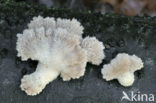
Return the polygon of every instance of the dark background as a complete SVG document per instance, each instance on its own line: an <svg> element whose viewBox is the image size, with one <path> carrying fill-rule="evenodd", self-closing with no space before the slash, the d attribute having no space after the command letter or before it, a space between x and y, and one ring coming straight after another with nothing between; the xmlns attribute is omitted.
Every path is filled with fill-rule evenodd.
<svg viewBox="0 0 156 103"><path fill-rule="evenodd" d="M130 17L122 15L111 14L107 14L103 15L99 13L94 13L86 11L79 11L57 8L48 8L44 6L36 4L21 2L15 2L9 1L7 2L1 1L0 8L0 103L139 103L137 102L131 102L125 100L121 102L122 92L125 91L128 95L132 91L135 93L140 92L144 94L152 94L156 95L156 43L156 18L147 16L141 17ZM38 15L54 17L60 17L69 19L74 17L80 21L85 28L83 36L95 36L106 45L110 47L105 49L106 58L100 66L95 66L88 63L86 69L85 76L77 80L72 80L68 82L64 82L60 77L51 83L47 85L43 92L36 96L27 96L20 88L20 81L24 74L28 74L34 71L38 62L29 60L24 62L19 58L17 58L16 43L16 34L22 32L33 17ZM103 65L110 62L117 54L124 52L131 54L135 54L141 58L144 63L144 67L142 70L135 72L135 80L134 84L130 87L126 88L122 86L115 80L107 82L103 79L102 80L101 69ZM144 101L143 103L149 103Z"/></svg>

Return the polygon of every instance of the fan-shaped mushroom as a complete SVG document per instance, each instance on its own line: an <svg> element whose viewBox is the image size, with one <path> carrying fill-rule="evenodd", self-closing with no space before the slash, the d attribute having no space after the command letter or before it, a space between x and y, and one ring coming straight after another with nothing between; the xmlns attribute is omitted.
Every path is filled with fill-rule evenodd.
<svg viewBox="0 0 156 103"><path fill-rule="evenodd" d="M28 29L24 30L25 31L21 34L17 34L18 39L17 40L17 44L16 48L18 52L18 57L21 57L22 60L26 60L30 58L30 59L39 61L39 63L35 72L31 74L26 75L22 78L20 87L24 91L29 95L36 95L40 93L45 87L47 84L57 78L57 76L61 75L61 76L65 82L71 79L75 79L79 78L84 75L85 71L86 64L88 61L93 63L94 64L100 64L102 60L105 56L103 51L104 47L102 43L97 40L98 39L87 37L87 38L83 40L82 38L83 28L79 22L75 19L70 20L66 19L60 19L60 18L56 20L53 18L48 17L44 18L40 16L36 17L34 17L32 21L28 24ZM97 51L93 49L98 48ZM91 47L91 49L88 48ZM97 58L92 58L95 57Z"/></svg>
<svg viewBox="0 0 156 103"><path fill-rule="evenodd" d="M101 71L102 74L104 79L106 79L106 81L111 81L109 80L117 79L121 85L126 86L131 86L133 84L134 80L134 72L141 69L142 67L143 69L143 64L142 60L138 57L134 55L131 56L125 53L121 53L117 55L116 58L113 59L110 64L108 64L104 65L102 70Z"/></svg>

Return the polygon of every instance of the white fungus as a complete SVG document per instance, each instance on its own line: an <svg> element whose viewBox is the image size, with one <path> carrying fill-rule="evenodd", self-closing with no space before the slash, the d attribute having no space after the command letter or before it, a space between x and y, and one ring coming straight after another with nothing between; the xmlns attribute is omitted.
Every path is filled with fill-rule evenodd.
<svg viewBox="0 0 156 103"><path fill-rule="evenodd" d="M112 60L110 64L108 64L104 65L102 70L101 71L102 74L104 79L106 79L106 81L111 81L109 80L117 79L121 85L126 86L124 87L131 86L133 84L134 80L134 72L141 69L142 67L143 69L143 64L142 60L138 57L134 55L131 56L125 53L121 53L117 55L115 59Z"/></svg>
<svg viewBox="0 0 156 103"><path fill-rule="evenodd" d="M87 38L83 39L82 43L82 47L86 50L88 51L87 56L88 62L92 62L90 63L97 65L101 64L103 58L105 58L105 54L104 56L103 48L104 50L105 48L102 42L98 41L95 37L85 37Z"/></svg>
<svg viewBox="0 0 156 103"><path fill-rule="evenodd" d="M60 75L63 79L64 81L68 81L71 79L77 79L84 75L85 71L86 63L89 62L98 65L101 63L105 56L103 51L104 47L103 44L94 37L86 37L83 41L82 37L83 29L84 29L79 22L75 19L70 20L68 19L62 19L58 18L56 21L53 17L48 17L44 18L40 16L36 17L34 17L32 21L28 24L28 29L24 30L22 34L17 34L17 44L16 48L18 52L17 56L26 61L26 60L30 59L39 61L36 71L34 73L25 75L22 79L20 87L24 91L29 95L36 95L40 93L45 87L47 84L55 79Z"/></svg>

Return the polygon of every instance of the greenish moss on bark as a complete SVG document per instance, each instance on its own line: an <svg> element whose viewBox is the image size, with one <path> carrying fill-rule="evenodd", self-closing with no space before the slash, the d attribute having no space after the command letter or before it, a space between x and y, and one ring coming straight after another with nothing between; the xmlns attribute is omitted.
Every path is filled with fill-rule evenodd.
<svg viewBox="0 0 156 103"><path fill-rule="evenodd" d="M156 18L152 18L147 16L141 17L130 17L122 15L110 14L102 15L98 13L86 12L75 10L64 9L56 8L48 8L42 5L25 3L26 2L14 2L14 0L1 0L0 3L0 99L1 103L104 103L121 103L121 99L122 91L126 91L128 93L131 91L137 92L139 89L141 93L151 93L156 94L155 89L156 81L155 83L156 74L155 76L156 70L156 51ZM72 80L68 82L63 82L61 78L56 79L54 82L49 84L46 88L41 94L34 97L28 97L25 93L21 91L19 87L21 78L26 74L33 72L36 68L37 62L29 60L24 62L19 58L17 58L16 43L16 34L21 33L27 28L27 24L31 21L33 17L39 15L52 17L69 18L75 18L79 20L85 28L83 36L95 36L101 41L105 44L106 49L105 50L106 58L100 66L96 66L87 64L85 76L77 80ZM135 73L136 80L132 87L124 88L118 84L115 80L108 82L102 79L101 71L100 70L104 64L109 63L117 54L123 52L131 54L135 54L140 57L144 61L145 65L143 69ZM125 101L122 102L125 103Z"/></svg>

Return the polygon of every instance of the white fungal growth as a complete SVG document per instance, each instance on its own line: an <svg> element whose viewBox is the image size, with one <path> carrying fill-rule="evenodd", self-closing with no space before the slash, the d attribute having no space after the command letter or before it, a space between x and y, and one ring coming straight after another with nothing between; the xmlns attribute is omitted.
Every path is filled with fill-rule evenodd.
<svg viewBox="0 0 156 103"><path fill-rule="evenodd" d="M106 79L106 81L111 81L109 80L117 79L121 85L126 86L124 87L131 86L133 84L134 80L134 72L141 69L142 67L143 69L143 64L142 60L138 57L134 55L131 56L125 53L121 53L117 55L115 59L112 60L110 64L104 65L102 70L101 71L104 79Z"/></svg>
<svg viewBox="0 0 156 103"><path fill-rule="evenodd" d="M104 48L103 44L96 39L97 38L92 38L88 37L84 41L82 38L83 28L79 22L75 19L70 20L66 19L60 19L60 18L56 20L53 18L48 17L44 18L40 16L36 17L34 17L32 21L28 24L28 29L24 30L22 34L17 34L17 44L16 49L18 52L17 56L22 58L20 59L25 60L31 59L40 61L35 72L31 74L26 75L22 78L20 87L24 91L29 95L36 95L40 93L45 87L47 84L55 79L60 75L63 79L64 81L68 81L72 79L77 79L84 75L85 71L86 64L88 61L93 63L94 64L100 64L102 60L103 58L104 60L104 54L103 50ZM94 50L93 51L94 47L99 49ZM90 46L92 49L88 49Z"/></svg>
<svg viewBox="0 0 156 103"><path fill-rule="evenodd" d="M58 18L57 21L57 25L55 26L65 29L72 34L73 34L77 35L82 36L83 30L84 29L81 25L80 22L79 22L75 19L70 20L68 19L64 19Z"/></svg>
<svg viewBox="0 0 156 103"><path fill-rule="evenodd" d="M103 51L105 48L102 42L98 41L95 37L87 37L85 38L84 38L82 42L82 46L87 52L87 58L88 62L92 62L90 63L97 65L101 64L101 63L103 59L104 58L105 58L104 52Z"/></svg>
<svg viewBox="0 0 156 103"><path fill-rule="evenodd" d="M55 70L57 69L52 69L45 65L41 63L39 63L35 72L29 75L25 75L22 79L21 81L22 83L20 86L23 91L24 91L29 95L34 95L38 94L43 90L41 89L45 88L46 84L47 84L51 81L52 81L57 78L58 74L59 76L59 71Z"/></svg>

